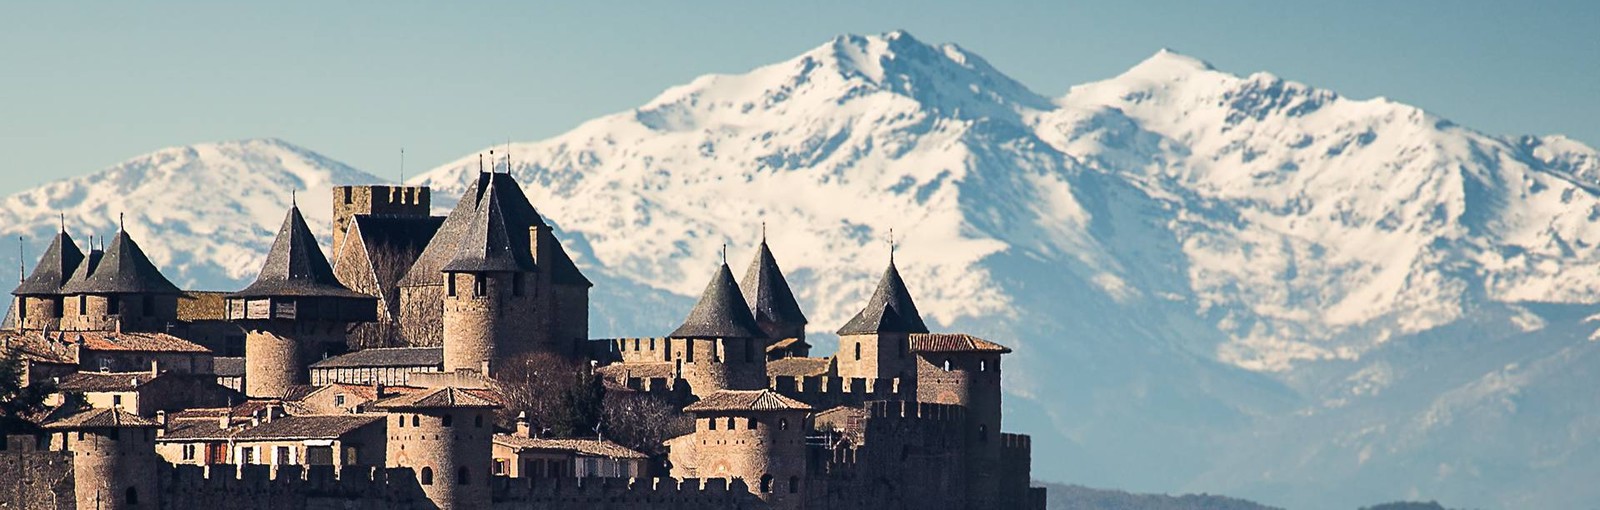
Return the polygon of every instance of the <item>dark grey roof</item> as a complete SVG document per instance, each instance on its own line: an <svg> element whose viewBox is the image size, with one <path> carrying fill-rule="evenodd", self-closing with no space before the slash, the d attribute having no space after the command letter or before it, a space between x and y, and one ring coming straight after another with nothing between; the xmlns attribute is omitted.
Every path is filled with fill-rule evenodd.
<svg viewBox="0 0 1600 510"><path fill-rule="evenodd" d="M181 290L166 278L124 230L118 232L97 264L91 264L88 271L77 271L63 288L63 294L182 294ZM78 278L79 273L85 277Z"/></svg>
<svg viewBox="0 0 1600 510"><path fill-rule="evenodd" d="M839 335L856 334L867 334L888 332L905 333L928 333L929 331L919 313L892 259L865 308L838 331Z"/></svg>
<svg viewBox="0 0 1600 510"><path fill-rule="evenodd" d="M401 282L405 286L428 285L443 285L442 273L444 269L456 256L461 245L472 225L480 204L491 181L501 209L501 215L509 227L524 230L529 227L546 225L510 174L488 173L480 172L438 230Z"/></svg>
<svg viewBox="0 0 1600 510"><path fill-rule="evenodd" d="M84 258L84 254L66 232L62 231L54 239L33 270L12 293L21 296L34 295L59 295L62 289Z"/></svg>
<svg viewBox="0 0 1600 510"><path fill-rule="evenodd" d="M256 280L245 289L228 297L237 298L280 296L293 297L324 297L374 299L369 296L352 291L338 281L298 208L291 207L279 231Z"/></svg>
<svg viewBox="0 0 1600 510"><path fill-rule="evenodd" d="M510 224L502 205L502 200L495 179L489 179L486 191L476 205L470 222L460 238L455 255L441 270L450 272L530 272L534 271L528 227Z"/></svg>
<svg viewBox="0 0 1600 510"><path fill-rule="evenodd" d="M245 373L245 358L241 357L215 357L213 361L213 371L215 376L220 377L242 377Z"/></svg>
<svg viewBox="0 0 1600 510"><path fill-rule="evenodd" d="M743 298L727 264L723 263L705 288L701 297L682 325L669 336L677 338L762 338L766 336L750 314L750 309Z"/></svg>
<svg viewBox="0 0 1600 510"><path fill-rule="evenodd" d="M559 241L550 229L542 229L540 235L539 244L550 243L553 248L545 261L540 261L541 270L549 271L552 283L562 285L593 287L592 282L585 277L566 252Z"/></svg>
<svg viewBox="0 0 1600 510"><path fill-rule="evenodd" d="M322 360L311 365L312 368L377 367L443 367L443 349L439 347L401 347L399 348L374 348L364 349Z"/></svg>
<svg viewBox="0 0 1600 510"><path fill-rule="evenodd" d="M777 264L764 238L759 246L757 255L749 267L741 283L742 295L751 308L752 314L758 323L771 323L777 325L806 325L807 321L784 276Z"/></svg>
<svg viewBox="0 0 1600 510"><path fill-rule="evenodd" d="M408 259L414 260L432 239L446 218L439 216L384 216L358 215L353 219L352 232L358 230L370 254L379 250L395 250L406 255Z"/></svg>

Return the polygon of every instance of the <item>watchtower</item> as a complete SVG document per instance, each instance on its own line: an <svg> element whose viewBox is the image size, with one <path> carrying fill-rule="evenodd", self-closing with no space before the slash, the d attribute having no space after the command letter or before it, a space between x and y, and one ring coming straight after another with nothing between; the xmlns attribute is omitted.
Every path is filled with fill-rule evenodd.
<svg viewBox="0 0 1600 510"><path fill-rule="evenodd" d="M840 346L836 357L839 376L845 378L900 378L903 383L910 383L910 376L916 373L914 363L908 349L908 336L929 331L919 313L891 255L889 264L865 307L839 330Z"/></svg>
<svg viewBox="0 0 1600 510"><path fill-rule="evenodd" d="M339 283L298 208L291 207L255 282L243 290L226 297L227 317L246 329L245 395L252 398L281 398L292 386L309 382L308 366L329 353L343 351L347 324L376 321L376 298L349 290Z"/></svg>
<svg viewBox="0 0 1600 510"><path fill-rule="evenodd" d="M723 390L708 395L683 410L695 416L695 431L689 440L697 458L694 477L707 478L737 477L744 479L751 491L774 508L803 508L806 494L806 455L804 418L812 407L769 390ZM691 474L679 472L674 477L684 478Z"/></svg>
<svg viewBox="0 0 1600 510"><path fill-rule="evenodd" d="M160 508L161 495L157 489L159 469L165 463L156 455L155 440L158 423L115 408L100 408L85 411L44 425L44 429L55 436L52 440L54 448L72 453L76 509L149 509Z"/></svg>
<svg viewBox="0 0 1600 510"><path fill-rule="evenodd" d="M392 468L409 468L413 470L425 495L440 509L468 509L489 508L491 501L489 460L492 456L493 424L492 413L499 405L456 387L440 387L378 402L374 406L389 413L386 465Z"/></svg>
<svg viewBox="0 0 1600 510"><path fill-rule="evenodd" d="M165 277L125 230L119 231L111 240L103 254L92 250L62 287L65 309L61 323L61 329L79 331L161 331L177 318L177 301L183 292Z"/></svg>
<svg viewBox="0 0 1600 510"><path fill-rule="evenodd" d="M809 345L805 343L805 330L808 322L794 296L763 235L756 254L740 283L742 296L750 307L753 318L769 340L767 347L778 341L794 339L795 347L788 349L800 357L809 354Z"/></svg>
<svg viewBox="0 0 1600 510"><path fill-rule="evenodd" d="M970 508L995 508L998 504L1001 474L1001 356L1012 351L1007 347L966 334L911 334L909 338L909 348L916 358L916 401L959 405L967 409L963 443L967 471L967 491Z"/></svg>
<svg viewBox="0 0 1600 510"><path fill-rule="evenodd" d="M62 289L72 274L84 260L85 256L73 240L63 228L54 239L31 273L27 275L13 292L16 297L17 327L22 330L38 330L59 327L64 314L65 298Z"/></svg>
<svg viewBox="0 0 1600 510"><path fill-rule="evenodd" d="M425 217L431 213L431 192L429 187L421 186L359 185L361 186L337 186L333 188L333 242L332 249L336 252L340 249L354 217L362 215L371 216L392 216Z"/></svg>
<svg viewBox="0 0 1600 510"><path fill-rule="evenodd" d="M492 374L496 363L512 352L531 348L536 344L535 303L537 289L531 283L536 271L530 252L529 230L509 224L493 179L491 179L461 239L453 259L443 267L445 286L442 317L444 332L444 368L448 373L467 368L487 376Z"/></svg>
<svg viewBox="0 0 1600 510"><path fill-rule="evenodd" d="M689 383L692 394L703 397L719 390L756 390L767 388L765 351L766 337L752 315L725 261L705 288L701 297L682 325L669 335L670 355L680 377Z"/></svg>

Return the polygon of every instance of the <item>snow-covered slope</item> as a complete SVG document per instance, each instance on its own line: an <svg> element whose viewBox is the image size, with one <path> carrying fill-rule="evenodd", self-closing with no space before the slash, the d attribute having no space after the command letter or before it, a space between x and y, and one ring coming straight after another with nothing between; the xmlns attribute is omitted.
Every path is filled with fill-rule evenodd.
<svg viewBox="0 0 1600 510"><path fill-rule="evenodd" d="M1293 508L1351 508L1384 500L1437 498L1451 506L1506 508L1588 507L1600 500L1600 461L1600 407L1592 315L1599 272L1600 153L1561 137L1498 137L1472 131L1410 106L1381 99L1356 100L1262 73L1240 77L1165 50L1119 76L1051 98L1034 93L962 47L926 44L900 32L838 38L795 58L742 74L706 76L668 91L640 108L596 119L553 139L492 148L504 158L594 281L594 335L660 335L674 327L716 265L725 242L733 264L747 263L763 226L826 354L834 331L860 307L886 262L891 228L899 266L930 326L976 333L1017 348L1007 366L1006 429L1035 434L1035 477L1144 491L1223 492ZM169 149L88 178L54 184L6 200L0 226L43 240L63 208L75 233L112 231L117 210L128 210L130 228L176 281L232 289L253 272L293 188L310 191L301 201L315 225L327 226L327 185L376 179L279 142L266 141ZM435 203L449 204L479 166L474 153L413 179L435 187Z"/></svg>
<svg viewBox="0 0 1600 510"><path fill-rule="evenodd" d="M274 138L168 148L140 156L93 174L51 183L0 200L0 234L24 238L29 269L65 218L66 229L86 248L89 235L108 236L117 232L119 216L152 259L174 282L186 288L236 290L256 274L294 193L299 191L302 210L326 244L331 222L331 187L335 185L379 182L378 178L302 148ZM14 248L7 258L15 269L17 253Z"/></svg>

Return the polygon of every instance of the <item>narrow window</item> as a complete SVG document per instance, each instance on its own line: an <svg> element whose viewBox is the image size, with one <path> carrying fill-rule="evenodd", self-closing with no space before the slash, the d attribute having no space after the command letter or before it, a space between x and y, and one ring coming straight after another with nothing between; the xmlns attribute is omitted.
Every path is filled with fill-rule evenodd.
<svg viewBox="0 0 1600 510"><path fill-rule="evenodd" d="M747 429L752 430L757 430L757 423L758 423L756 419L752 417L747 418Z"/></svg>
<svg viewBox="0 0 1600 510"><path fill-rule="evenodd" d="M346 187L342 190L344 191L343 196L345 205L353 204L353 188L349 187Z"/></svg>
<svg viewBox="0 0 1600 510"><path fill-rule="evenodd" d="M760 480L760 492L765 493L772 493L773 476L769 474L764 474Z"/></svg>
<svg viewBox="0 0 1600 510"><path fill-rule="evenodd" d="M125 492L125 504L130 505L139 505L139 499L137 491L135 487L129 487Z"/></svg>
<svg viewBox="0 0 1600 510"><path fill-rule="evenodd" d="M854 346L854 360L861 361L862 351L862 346L860 342L856 342Z"/></svg>
<svg viewBox="0 0 1600 510"><path fill-rule="evenodd" d="M984 360L980 359L979 364L979 371L982 372L986 372L987 370L987 360Z"/></svg>
<svg viewBox="0 0 1600 510"><path fill-rule="evenodd" d="M493 474L501 476L507 475L507 460L503 459L494 459Z"/></svg>
<svg viewBox="0 0 1600 510"><path fill-rule="evenodd" d="M412 415L412 422L410 426L415 427L419 426L419 421L420 423L419 416L417 415Z"/></svg>
<svg viewBox="0 0 1600 510"><path fill-rule="evenodd" d="M465 486L470 484L470 477L469 468L465 466L460 466L457 471L457 481L458 485Z"/></svg>
<svg viewBox="0 0 1600 510"><path fill-rule="evenodd" d="M433 470L429 467L423 467L421 471L421 485L433 485Z"/></svg>
<svg viewBox="0 0 1600 510"><path fill-rule="evenodd" d="M400 428L404 428L405 426L405 421L404 416L397 416L397 427Z"/></svg>
<svg viewBox="0 0 1600 510"><path fill-rule="evenodd" d="M474 297L484 297L487 293L488 278L485 275L473 274L474 288Z"/></svg>
<svg viewBox="0 0 1600 510"><path fill-rule="evenodd" d="M788 422L787 422L786 418L779 418L778 423L779 430L787 430L788 426Z"/></svg>
<svg viewBox="0 0 1600 510"><path fill-rule="evenodd" d="M442 418L442 426L447 427L451 427L453 424L453 414L445 414Z"/></svg>
<svg viewBox="0 0 1600 510"><path fill-rule="evenodd" d="M121 395L113 395L113 406L118 407L122 406L123 402Z"/></svg>
<svg viewBox="0 0 1600 510"><path fill-rule="evenodd" d="M87 296L79 296L77 299L79 307L78 314L81 315L87 315Z"/></svg>
<svg viewBox="0 0 1600 510"><path fill-rule="evenodd" d="M452 297L457 297L456 282L456 275L453 273L447 273L446 278L447 296Z"/></svg>
<svg viewBox="0 0 1600 510"><path fill-rule="evenodd" d="M341 394L337 394L335 397L335 406L342 407L346 405L345 395Z"/></svg>
<svg viewBox="0 0 1600 510"><path fill-rule="evenodd" d="M952 367L952 363L950 359L946 359L943 363L943 371L950 371Z"/></svg>
<svg viewBox="0 0 1600 510"><path fill-rule="evenodd" d="M708 430L717 430L717 422L716 418L709 418L708 421Z"/></svg>

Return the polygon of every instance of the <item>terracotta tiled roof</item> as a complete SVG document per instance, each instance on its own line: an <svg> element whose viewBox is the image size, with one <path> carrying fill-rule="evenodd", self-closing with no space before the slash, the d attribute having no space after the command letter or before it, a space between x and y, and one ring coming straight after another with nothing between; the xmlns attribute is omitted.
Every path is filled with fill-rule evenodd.
<svg viewBox="0 0 1600 510"><path fill-rule="evenodd" d="M163 333L133 332L89 332L69 332L63 333L65 340L81 342L86 350L107 351L171 352L178 353L210 353L209 349L184 339Z"/></svg>
<svg viewBox="0 0 1600 510"><path fill-rule="evenodd" d="M478 392L452 387L440 387L421 392L389 398L376 403L375 407L382 409L425 409L448 408L497 408L502 406Z"/></svg>
<svg viewBox="0 0 1600 510"><path fill-rule="evenodd" d="M12 331L0 332L0 340L4 344L0 350L9 349L19 352L24 359L34 362L73 365L78 364L75 347L67 342L53 338L48 338L37 332L24 333Z"/></svg>
<svg viewBox="0 0 1600 510"><path fill-rule="evenodd" d="M373 385L367 385L340 383L334 383L320 387L308 394L301 400L308 399L317 394L329 391L343 393L360 400L371 401L378 400L377 388ZM405 386L384 386L383 387L383 398L419 393L428 390L424 388Z"/></svg>
<svg viewBox="0 0 1600 510"><path fill-rule="evenodd" d="M552 439L530 438L507 434L497 434L493 437L495 443L521 450L538 450L571 452L579 455L599 457L629 459L644 459L648 457L644 454L609 441L584 439Z"/></svg>
<svg viewBox="0 0 1600 510"><path fill-rule="evenodd" d="M780 376L788 376L795 377L827 375L832 361L828 358L814 358L792 357L768 361L766 364L769 377Z"/></svg>
<svg viewBox="0 0 1600 510"><path fill-rule="evenodd" d="M684 408L684 412L750 411L803 411L812 410L811 406L764 388L763 390L720 390Z"/></svg>
<svg viewBox="0 0 1600 510"><path fill-rule="evenodd" d="M910 348L911 352L989 352L1008 353L1012 352L1010 348L967 334L960 334L940 333L936 334L925 333L909 335Z"/></svg>
<svg viewBox="0 0 1600 510"><path fill-rule="evenodd" d="M261 420L255 425L237 425L225 429L215 422L196 420L172 423L159 441L217 440L230 439L236 441L335 439L384 419L384 415L311 415L297 416L291 415L278 417L269 421Z"/></svg>
<svg viewBox="0 0 1600 510"><path fill-rule="evenodd" d="M87 410L55 421L44 424L43 428L50 429L118 428L123 427L151 428L160 426L156 422L118 409L106 408L99 408Z"/></svg>
<svg viewBox="0 0 1600 510"><path fill-rule="evenodd" d="M723 263L704 289L703 294L682 325L669 336L677 338L764 338L765 334L756 323L727 264Z"/></svg>
<svg viewBox="0 0 1600 510"><path fill-rule="evenodd" d="M439 347L401 347L399 348L378 348L364 349L325 359L312 364L310 368L386 367L443 367L443 349Z"/></svg>
<svg viewBox="0 0 1600 510"><path fill-rule="evenodd" d="M126 372L122 373L104 372L77 372L60 378L56 389L61 391L86 392L131 391L150 382L159 376L147 371L142 372Z"/></svg>
<svg viewBox="0 0 1600 510"><path fill-rule="evenodd" d="M187 291L178 299L177 319L181 321L226 320L226 306L225 297L228 293L215 291Z"/></svg>

